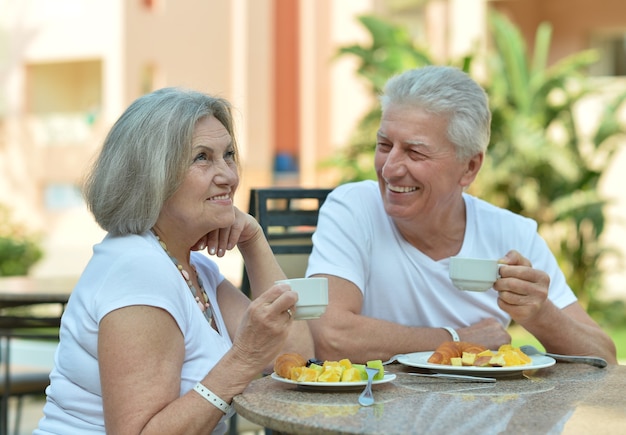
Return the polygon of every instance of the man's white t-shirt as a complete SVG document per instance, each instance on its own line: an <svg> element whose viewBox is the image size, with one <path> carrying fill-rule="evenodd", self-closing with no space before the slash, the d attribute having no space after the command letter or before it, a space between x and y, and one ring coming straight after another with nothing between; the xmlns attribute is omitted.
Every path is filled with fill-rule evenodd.
<svg viewBox="0 0 626 435"><path fill-rule="evenodd" d="M320 210L318 226L313 238L314 247L310 257L306 275L323 274L333 275L353 282L363 294L362 315L411 326L435 327L450 326L456 328L464 327L489 317L497 318L506 328L510 322L510 316L497 306L498 293L492 289L485 292L460 291L454 286L449 277L449 258L435 261L408 243L400 234L391 219L385 212L378 184L369 180L338 186L327 198ZM560 309L576 301L576 297L567 284L556 260L543 239L538 235L536 221L494 206L469 194L464 194L467 222L463 245L457 256L496 259L500 258L513 248L530 260L534 268L544 271L550 276L549 299Z"/></svg>
<svg viewBox="0 0 626 435"><path fill-rule="evenodd" d="M192 252L191 262L195 264L213 308L220 335L210 326L178 270L150 231L142 234L119 237L106 236L102 242L94 247L94 254L71 295L61 323L60 342L55 357L55 366L51 374L51 385L46 389L47 399L44 409L44 417L34 435L53 433L105 434L100 378L98 364L98 326L104 316L116 309L134 305L147 305L162 308L172 316L183 334L185 353L181 376L180 395L185 394L195 386L232 346L216 297L216 288L224 279L215 263L201 254ZM228 416L224 416L214 433L224 433Z"/></svg>

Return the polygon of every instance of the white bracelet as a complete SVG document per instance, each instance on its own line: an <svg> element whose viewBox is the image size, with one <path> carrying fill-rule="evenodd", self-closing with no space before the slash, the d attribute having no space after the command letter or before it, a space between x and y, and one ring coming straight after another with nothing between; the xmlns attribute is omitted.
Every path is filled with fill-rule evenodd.
<svg viewBox="0 0 626 435"><path fill-rule="evenodd" d="M459 342L460 340L460 339L457 332L453 329L453 328L445 326L447 327L442 327L442 329L444 329L452 336L452 340L455 342Z"/></svg>
<svg viewBox="0 0 626 435"><path fill-rule="evenodd" d="M225 414L229 413L231 409L231 406L199 382L195 385L194 390L204 398L210 403L219 409Z"/></svg>

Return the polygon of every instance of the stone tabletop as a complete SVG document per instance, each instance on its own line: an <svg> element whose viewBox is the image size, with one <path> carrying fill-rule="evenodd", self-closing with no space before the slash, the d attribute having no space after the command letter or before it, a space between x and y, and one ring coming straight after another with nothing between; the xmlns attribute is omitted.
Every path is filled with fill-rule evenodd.
<svg viewBox="0 0 626 435"><path fill-rule="evenodd" d="M245 391L234 399L234 407L240 415L251 421L282 433L295 434L339 434L352 433L365 434L460 433L466 434L527 433L624 433L626 424L626 366L612 366L602 369L580 364L558 363L551 367L500 378L494 384L454 381L445 379L417 377L407 374L414 370L396 363L386 368L397 375L395 381L374 386L375 405L363 408L356 402L362 388L351 391L327 389L308 390L267 377L253 381Z"/></svg>

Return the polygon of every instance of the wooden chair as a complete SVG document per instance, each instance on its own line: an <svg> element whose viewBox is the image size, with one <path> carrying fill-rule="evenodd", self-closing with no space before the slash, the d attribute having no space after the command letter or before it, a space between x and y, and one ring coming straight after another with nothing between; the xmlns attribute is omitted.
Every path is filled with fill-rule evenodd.
<svg viewBox="0 0 626 435"><path fill-rule="evenodd" d="M9 406L12 401L16 403L14 422L13 426L15 435L19 434L24 396L43 396L47 387L50 383L51 362L31 361L32 360L20 361L16 354L12 355L12 344L18 340L23 343L58 342L61 319L68 298L52 298L41 303L29 301L23 301L16 305L6 304L0 311L0 435L9 435Z"/></svg>
<svg viewBox="0 0 626 435"><path fill-rule="evenodd" d="M309 256L312 250L312 242L311 238L317 225L319 210L332 188L271 187L273 188L254 188L250 190L249 213L257 219L268 241L277 260L288 278L304 277ZM250 283L244 266L241 288L244 293L250 296ZM237 414L230 419L230 435L237 435ZM272 434L271 430L265 428L265 434Z"/></svg>
<svg viewBox="0 0 626 435"><path fill-rule="evenodd" d="M50 368L44 366L17 364L12 362L11 351L11 342L16 339L23 340L58 340L58 333L27 333L3 330L0 333L0 368L2 372L0 376L0 435L9 435L9 411L10 399L14 399L16 403L13 426L15 435L19 435L24 396L43 396L49 383Z"/></svg>

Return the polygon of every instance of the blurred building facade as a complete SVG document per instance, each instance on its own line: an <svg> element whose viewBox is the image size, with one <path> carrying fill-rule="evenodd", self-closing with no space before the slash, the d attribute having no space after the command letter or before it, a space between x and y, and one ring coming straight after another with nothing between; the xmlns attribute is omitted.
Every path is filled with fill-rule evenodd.
<svg viewBox="0 0 626 435"><path fill-rule="evenodd" d="M367 41L367 35L355 18L361 14L376 14L406 25L441 61L487 47L486 14L490 6L506 12L520 27L530 46L538 23L548 20L554 26L551 60L592 46L601 50L603 60L594 74L614 77L626 75L624 40L626 33L626 2L619 0L57 0L0 0L0 204L9 204L17 218L44 232L47 257L33 272L42 275L79 273L90 256L91 248L103 235L80 201L80 181L113 122L132 101L144 93L165 86L183 86L226 97L236 108L237 132L242 159L242 180L236 204L245 210L249 188L279 184L311 186L333 186L337 179L333 171L320 165L349 142L350 135L372 102L365 86L355 75L357 65L348 58L334 59L338 46Z"/></svg>

